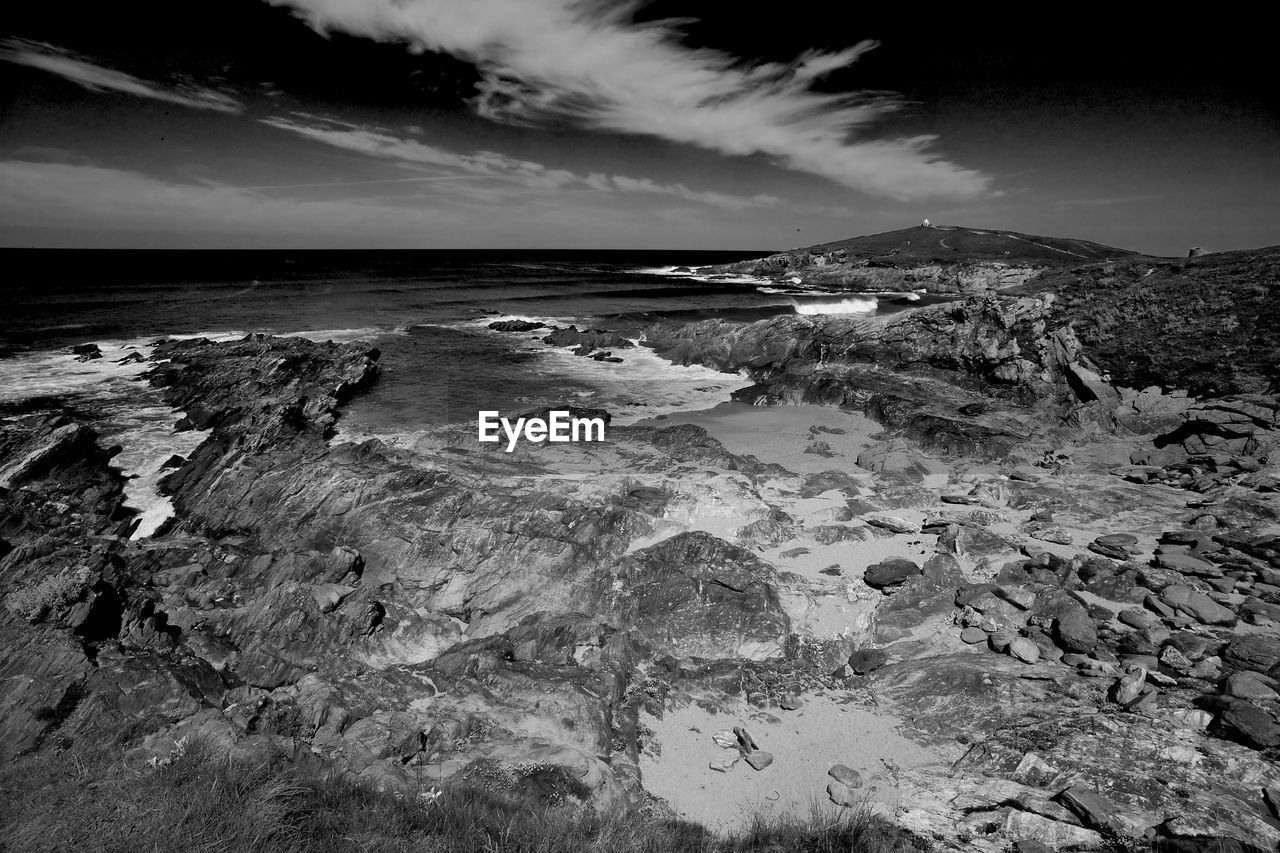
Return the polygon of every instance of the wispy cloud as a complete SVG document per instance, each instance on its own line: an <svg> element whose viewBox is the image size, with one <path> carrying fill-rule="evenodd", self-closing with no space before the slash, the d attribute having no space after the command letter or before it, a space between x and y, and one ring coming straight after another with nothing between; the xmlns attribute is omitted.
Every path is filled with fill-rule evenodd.
<svg viewBox="0 0 1280 853"><path fill-rule="evenodd" d="M881 139L870 138L870 125L903 106L897 97L883 93L826 94L813 90L815 80L852 64L876 45L868 41L838 52L809 52L790 64L745 62L721 51L683 47L671 22L636 24L633 19L640 0L466 0L268 0L293 9L319 31L337 30L378 40L406 42L411 49L445 52L475 63L484 76L475 109L488 118L510 122L570 121L594 129L653 136L733 155L765 154L788 168L823 176L855 189L900 200L928 197L974 198L988 190L989 177L961 167L933 152L934 136Z"/></svg>
<svg viewBox="0 0 1280 853"><path fill-rule="evenodd" d="M511 182L524 189L535 190L579 189L615 193L663 195L732 210L781 204L781 199L763 194L747 196L692 189L682 184L661 184L650 179L598 173L581 174L489 151L461 154L416 140L400 137L383 128L358 125L311 115L299 114L292 117L277 116L261 119L262 123L316 142L390 161L403 167L432 169L432 174L420 177L390 179L384 182L440 181L462 176Z"/></svg>
<svg viewBox="0 0 1280 853"><path fill-rule="evenodd" d="M0 60L41 70L61 77L93 91L109 90L197 109L211 110L228 113L243 112L243 105L232 97L211 89L185 84L171 86L141 79L120 71L98 65L65 49L45 43L15 38L0 41Z"/></svg>

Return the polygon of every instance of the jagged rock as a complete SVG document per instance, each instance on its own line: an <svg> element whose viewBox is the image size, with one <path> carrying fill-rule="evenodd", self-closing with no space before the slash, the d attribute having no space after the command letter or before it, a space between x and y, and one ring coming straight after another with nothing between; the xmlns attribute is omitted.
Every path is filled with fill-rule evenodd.
<svg viewBox="0 0 1280 853"><path fill-rule="evenodd" d="M738 764L741 756L732 756L723 758L713 759L709 764L710 769L722 773L726 773Z"/></svg>
<svg viewBox="0 0 1280 853"><path fill-rule="evenodd" d="M773 763L774 757L772 753L758 750L749 753L745 753L743 757L746 762L756 771L760 771L768 767Z"/></svg>

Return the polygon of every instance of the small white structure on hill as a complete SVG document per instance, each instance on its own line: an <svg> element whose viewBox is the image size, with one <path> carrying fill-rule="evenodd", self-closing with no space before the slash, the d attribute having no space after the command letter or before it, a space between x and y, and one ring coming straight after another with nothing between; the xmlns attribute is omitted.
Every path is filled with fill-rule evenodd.
<svg viewBox="0 0 1280 853"><path fill-rule="evenodd" d="M930 219L926 218L921 221L921 227L931 227Z"/></svg>

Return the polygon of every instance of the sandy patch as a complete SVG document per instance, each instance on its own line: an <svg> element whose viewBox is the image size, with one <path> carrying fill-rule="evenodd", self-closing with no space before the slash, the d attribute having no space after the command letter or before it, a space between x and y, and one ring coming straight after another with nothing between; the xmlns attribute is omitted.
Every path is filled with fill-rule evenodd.
<svg viewBox="0 0 1280 853"><path fill-rule="evenodd" d="M828 768L841 763L862 773L867 797L892 809L899 803L897 772L912 767L941 763L941 758L898 732L899 720L889 715L872 712L829 694L806 697L804 707L794 711L773 710L767 713L739 701L723 713L714 713L692 704L668 709L661 720L645 715L641 721L653 731L649 747L640 759L644 788L667 801L679 815L724 833L742 827L754 812L807 814L813 802L827 802ZM745 725L762 750L773 753L774 763L758 772L742 760L725 774L709 768L711 761L734 756L737 752L719 747L711 738L715 732Z"/></svg>
<svg viewBox="0 0 1280 853"><path fill-rule="evenodd" d="M883 432L883 428L863 415L828 407L803 405L755 406L743 403L729 402L704 411L676 413L663 420L644 422L651 425L695 424L704 428L732 453L751 455L764 462L776 463L798 474L818 473L829 470L840 470L855 476L869 474L855 465L857 456L874 442L870 437ZM833 456L804 452L819 442L825 442ZM842 434L827 432L823 429L843 430ZM818 427L820 431L812 432L810 427Z"/></svg>

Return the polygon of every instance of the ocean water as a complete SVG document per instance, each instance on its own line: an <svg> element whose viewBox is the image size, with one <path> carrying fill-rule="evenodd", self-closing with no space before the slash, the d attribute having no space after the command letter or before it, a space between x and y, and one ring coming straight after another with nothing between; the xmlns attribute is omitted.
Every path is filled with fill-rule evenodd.
<svg viewBox="0 0 1280 853"><path fill-rule="evenodd" d="M445 423L473 422L480 408L513 414L544 405L569 404L607 408L620 424L673 411L713 407L745 384L741 378L703 368L672 366L642 346L616 350L623 363L596 362L538 341L540 334L493 333L486 325L496 319L521 318L618 330L640 342L641 328L657 319L688 321L716 317L745 321L792 313L883 316L915 305L902 297L842 296L740 276L701 275L695 268L763 254L711 252L381 252L33 251L9 250L0 253L10 275L0 291L0 417L39 407L44 397L92 416L107 443L124 447L116 462L129 477L128 502L144 512L143 536L168 516L167 502L154 491L161 465L172 453L190 453L202 436L171 430L178 417L140 377L147 364L116 364L134 352L147 355L155 339L189 335L233 339L249 332L302 335L319 340L364 340L381 348L383 376L371 391L352 402L340 423L340 439L374 436L406 443L423 430ZM100 345L105 358L80 364L66 350L71 345L90 342Z"/></svg>

